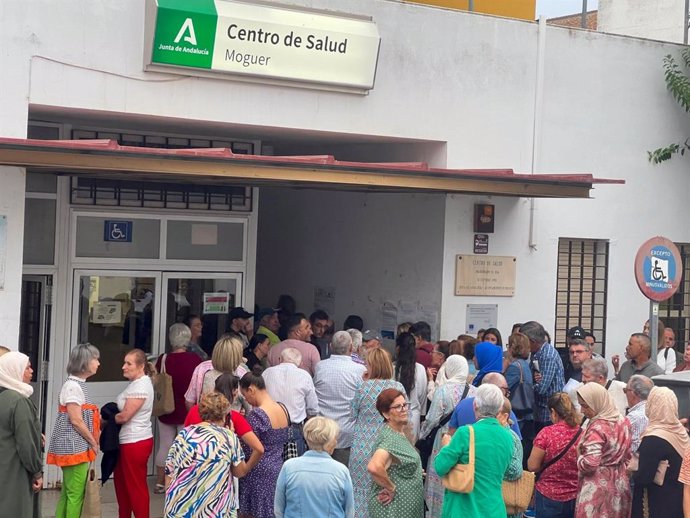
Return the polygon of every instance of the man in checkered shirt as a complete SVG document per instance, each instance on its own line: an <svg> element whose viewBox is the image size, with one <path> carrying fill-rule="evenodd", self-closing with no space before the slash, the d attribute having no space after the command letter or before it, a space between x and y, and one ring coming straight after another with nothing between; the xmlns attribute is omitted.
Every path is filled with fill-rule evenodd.
<svg viewBox="0 0 690 518"><path fill-rule="evenodd" d="M546 426L553 424L550 420L550 411L548 407L548 401L551 395L562 390L564 385L564 370L561 357L552 345L546 341L546 332L542 325L534 320L522 325L520 331L529 338L532 355L531 367L533 372L535 401L534 416L536 433Z"/></svg>
<svg viewBox="0 0 690 518"><path fill-rule="evenodd" d="M351 415L350 408L357 386L362 383L364 374L366 370L365 366L354 362L351 356L353 341L349 331L339 331L333 335L330 347L331 354L330 358L320 361L315 367L314 384L321 414L334 420L339 424L340 431L332 457L347 466L354 433L354 420Z"/></svg>

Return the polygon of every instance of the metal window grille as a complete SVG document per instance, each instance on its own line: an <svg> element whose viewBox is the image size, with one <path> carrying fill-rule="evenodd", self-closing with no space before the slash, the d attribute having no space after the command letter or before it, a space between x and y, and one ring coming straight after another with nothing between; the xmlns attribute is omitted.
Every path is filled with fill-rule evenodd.
<svg viewBox="0 0 690 518"><path fill-rule="evenodd" d="M683 267L683 273L681 282L678 291L669 299L660 303L659 308L659 318L663 321L665 326L673 329L676 337L676 349L682 353L684 348L684 344L690 342L690 244L686 243L676 243L681 255Z"/></svg>
<svg viewBox="0 0 690 518"><path fill-rule="evenodd" d="M556 302L555 315L556 325L554 343L564 348L567 330L574 326L580 326L595 335L602 354L605 352L606 340L607 295L609 242L605 240L559 238L558 253Z"/></svg>
<svg viewBox="0 0 690 518"><path fill-rule="evenodd" d="M207 184L182 184L166 182L115 180L80 177L71 177L71 204L87 205L202 210L248 212L252 211L252 188L244 186ZM182 149L187 148L213 148L226 147L239 154L254 154L254 144L250 142L238 142L208 139L84 130L74 129L72 133L72 139L108 139L115 140L122 145L142 147Z"/></svg>

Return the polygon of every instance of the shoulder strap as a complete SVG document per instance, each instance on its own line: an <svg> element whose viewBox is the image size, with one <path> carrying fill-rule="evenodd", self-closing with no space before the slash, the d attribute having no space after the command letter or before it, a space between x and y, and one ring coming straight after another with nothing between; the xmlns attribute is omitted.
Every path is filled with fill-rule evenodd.
<svg viewBox="0 0 690 518"><path fill-rule="evenodd" d="M288 426L291 426L292 424L291 420L290 415L286 407L282 402L278 402L278 404L283 410L286 416L288 424Z"/></svg>
<svg viewBox="0 0 690 518"><path fill-rule="evenodd" d="M465 382L465 387L463 393L461 397L461 401L465 399L467 396L470 388L470 384L466 383Z"/></svg>
<svg viewBox="0 0 690 518"><path fill-rule="evenodd" d="M562 451L556 456L544 465L541 469L539 473L543 473L546 469L560 460L569 450L575 443L580 436L583 430L580 426L575 435Z"/></svg>
<svg viewBox="0 0 690 518"><path fill-rule="evenodd" d="M166 373L165 364L167 356L167 353L163 355L161 362L161 373L165 374Z"/></svg>
<svg viewBox="0 0 690 518"><path fill-rule="evenodd" d="M668 358L669 349L668 347L664 349L664 359L667 360Z"/></svg>
<svg viewBox="0 0 690 518"><path fill-rule="evenodd" d="M475 448L474 433L473 426L469 425L469 460L468 465L474 467L475 461Z"/></svg>
<svg viewBox="0 0 690 518"><path fill-rule="evenodd" d="M613 380L608 380L605 387L607 391L608 391L611 385Z"/></svg>

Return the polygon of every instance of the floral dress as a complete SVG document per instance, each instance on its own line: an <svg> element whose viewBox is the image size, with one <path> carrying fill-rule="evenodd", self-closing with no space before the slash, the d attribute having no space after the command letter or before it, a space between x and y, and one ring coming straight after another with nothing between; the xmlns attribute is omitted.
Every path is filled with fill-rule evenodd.
<svg viewBox="0 0 690 518"><path fill-rule="evenodd" d="M625 518L630 515L631 505L631 495L629 479L625 467L631 456L631 433L629 421L621 418L618 422L599 419L592 421L585 431L578 447L579 494L576 501L575 518Z"/></svg>
<svg viewBox="0 0 690 518"><path fill-rule="evenodd" d="M450 414L461 400L466 385L462 383L447 383L435 389L432 401L425 420L422 424L419 438L425 438L441 421L445 417ZM427 468L425 490L426 503L428 507L427 518L437 518L441 517L445 489L434 467L434 460L441 447L440 443L442 435L448 431L448 422L437 431ZM473 396L476 391L475 386L470 386L467 396Z"/></svg>
<svg viewBox="0 0 690 518"><path fill-rule="evenodd" d="M247 415L247 421L265 448L264 454L259 462L244 478L240 479L240 510L242 514L248 514L256 518L274 518L274 497L278 476L283 465L282 454L284 445L288 439L288 427L273 429L269 418L263 409L257 407ZM251 454L251 449L243 444L245 457L249 458Z"/></svg>
<svg viewBox="0 0 690 518"><path fill-rule="evenodd" d="M231 469L245 458L236 435L225 427L207 424L200 424L187 427L178 434L168 454L165 468L166 474L171 477L171 483L166 491L164 515L168 518L185 518L191 516L212 516L220 518L236 518L237 512L234 485L232 481Z"/></svg>
<svg viewBox="0 0 690 518"><path fill-rule="evenodd" d="M380 431L384 425L384 420L376 408L376 400L382 391L389 388L394 388L405 394L405 390L402 384L393 380L366 380L360 384L356 390L351 407L352 416L355 421L353 442L349 464L349 468L353 485L355 508L355 518L368 518L368 494L372 480L367 470L367 466L372 456L374 444Z"/></svg>

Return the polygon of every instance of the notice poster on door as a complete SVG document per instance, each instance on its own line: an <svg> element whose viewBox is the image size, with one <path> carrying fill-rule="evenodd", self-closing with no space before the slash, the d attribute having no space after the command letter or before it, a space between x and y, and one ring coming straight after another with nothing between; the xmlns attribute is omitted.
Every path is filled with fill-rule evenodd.
<svg viewBox="0 0 690 518"><path fill-rule="evenodd" d="M230 293L224 292L208 292L203 294L203 314L228 314L231 306L234 307L234 298Z"/></svg>
<svg viewBox="0 0 690 518"><path fill-rule="evenodd" d="M122 320L122 305L121 301L98 301L93 306L91 316L91 322L98 324L120 324Z"/></svg>
<svg viewBox="0 0 690 518"><path fill-rule="evenodd" d="M7 216L3 215L0 215L0 291L4 290L5 276L6 263L7 251Z"/></svg>

